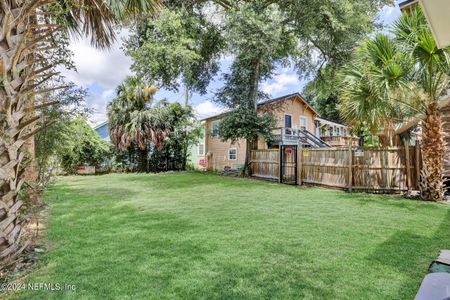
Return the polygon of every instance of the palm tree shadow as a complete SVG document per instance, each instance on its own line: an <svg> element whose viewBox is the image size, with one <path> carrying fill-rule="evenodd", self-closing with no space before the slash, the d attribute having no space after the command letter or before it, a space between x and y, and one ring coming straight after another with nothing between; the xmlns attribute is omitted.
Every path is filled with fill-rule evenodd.
<svg viewBox="0 0 450 300"><path fill-rule="evenodd" d="M367 259L372 266L386 266L395 270L401 273L407 277L398 291L398 295L397 299L412 299L415 295L423 278L428 272L428 268L431 262L436 259L441 249L448 249L450 246L450 237L449 233L450 225L450 209L443 219L438 229L432 236L425 236L416 234L406 230L401 230L392 235L388 240L378 246L374 251Z"/></svg>

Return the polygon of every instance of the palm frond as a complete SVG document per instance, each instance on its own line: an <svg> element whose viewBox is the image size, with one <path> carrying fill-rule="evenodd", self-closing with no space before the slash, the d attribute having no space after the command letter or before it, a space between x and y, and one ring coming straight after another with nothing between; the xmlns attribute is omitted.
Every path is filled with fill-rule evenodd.
<svg viewBox="0 0 450 300"><path fill-rule="evenodd" d="M64 25L66 29L74 35L79 37L84 36L90 37L91 43L93 46L101 48L106 48L112 45L115 40L115 35L113 26L116 24L116 20L110 8L104 0L59 0L58 3L62 11L59 17L60 22Z"/></svg>
<svg viewBox="0 0 450 300"><path fill-rule="evenodd" d="M112 12L117 19L122 20L130 19L142 14L154 15L158 13L161 9L163 5L162 4L162 0L107 0L108 5L111 9Z"/></svg>
<svg viewBox="0 0 450 300"><path fill-rule="evenodd" d="M449 84L447 75L450 73L450 48L443 49L439 49L429 28L425 17L421 9L415 9L412 13L402 15L395 24L392 30L397 40L401 46L401 51L410 55L414 60L414 72L413 77L420 83L422 87L428 94L428 98L437 100L441 93L441 86Z"/></svg>

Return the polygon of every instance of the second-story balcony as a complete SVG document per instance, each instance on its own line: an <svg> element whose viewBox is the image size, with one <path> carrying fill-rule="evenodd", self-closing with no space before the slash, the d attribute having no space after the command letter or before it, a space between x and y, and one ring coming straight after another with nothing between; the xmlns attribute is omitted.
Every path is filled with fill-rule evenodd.
<svg viewBox="0 0 450 300"><path fill-rule="evenodd" d="M305 129L280 127L274 129L273 134L273 139L271 143L281 145L298 145L301 141L304 147L329 147L329 145L316 136L311 133Z"/></svg>

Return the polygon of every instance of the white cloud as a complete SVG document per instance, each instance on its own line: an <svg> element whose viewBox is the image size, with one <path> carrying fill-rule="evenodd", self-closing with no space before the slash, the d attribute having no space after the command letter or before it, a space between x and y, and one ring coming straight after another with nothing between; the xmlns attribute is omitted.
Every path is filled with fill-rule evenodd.
<svg viewBox="0 0 450 300"><path fill-rule="evenodd" d="M93 109L92 120L92 124L96 125L103 122L107 120L106 109L107 105L114 96L115 94L115 90L113 89L107 89L109 90L104 90L100 95L96 94L90 95L88 99L87 100L89 107Z"/></svg>
<svg viewBox="0 0 450 300"><path fill-rule="evenodd" d="M115 42L110 49L97 49L91 46L88 39L73 40L69 47L74 54L73 60L78 72L62 69L61 72L71 81L80 86L84 86L96 84L108 89L114 88L123 81L126 76L131 75L130 67L132 63L131 58L125 55L121 47L121 37L125 37L129 32L123 30L119 35L118 41Z"/></svg>
<svg viewBox="0 0 450 300"><path fill-rule="evenodd" d="M263 92L264 92L272 96L275 96L280 93L284 92L288 90L290 86L299 85L300 85L300 80L299 80L297 75L295 74L288 74L286 69L281 74L274 76L274 78L269 82L264 82L261 87L262 87Z"/></svg>
<svg viewBox="0 0 450 300"><path fill-rule="evenodd" d="M400 10L398 5L390 6L386 6L388 5L384 6L382 10L379 14L379 17L385 25L391 25L401 14Z"/></svg>
<svg viewBox="0 0 450 300"><path fill-rule="evenodd" d="M395 12L395 6L387 6L387 5L383 7L382 13L383 15L388 17Z"/></svg>
<svg viewBox="0 0 450 300"><path fill-rule="evenodd" d="M126 56L121 48L122 39L130 34L127 30L123 30L118 33L117 41L108 49L97 49L90 45L89 38L77 39L72 39L69 48L74 54L73 59L77 72L60 67L59 71L69 80L73 82L77 85L89 89L89 95L86 100L87 106L93 110L91 121L94 125L100 123L107 119L106 112L106 107L109 101L113 98L116 87L128 76L132 74L130 67L133 60Z"/></svg>
<svg viewBox="0 0 450 300"><path fill-rule="evenodd" d="M223 109L222 109L211 101L207 99L207 101L201 103L195 106L195 111L198 117L201 118L206 118L223 112Z"/></svg>

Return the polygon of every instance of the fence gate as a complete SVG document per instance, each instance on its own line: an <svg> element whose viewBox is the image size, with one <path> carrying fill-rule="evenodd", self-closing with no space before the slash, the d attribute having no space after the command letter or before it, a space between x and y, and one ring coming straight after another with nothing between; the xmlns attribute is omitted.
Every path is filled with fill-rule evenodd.
<svg viewBox="0 0 450 300"><path fill-rule="evenodd" d="M297 184L297 146L280 146L281 153L280 158L280 182L288 184Z"/></svg>

